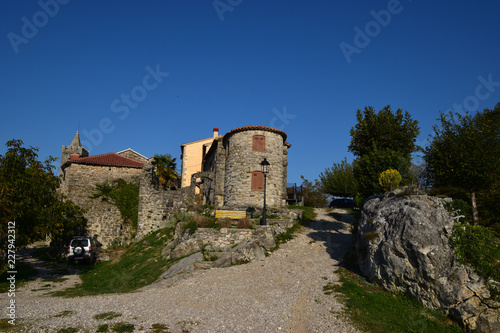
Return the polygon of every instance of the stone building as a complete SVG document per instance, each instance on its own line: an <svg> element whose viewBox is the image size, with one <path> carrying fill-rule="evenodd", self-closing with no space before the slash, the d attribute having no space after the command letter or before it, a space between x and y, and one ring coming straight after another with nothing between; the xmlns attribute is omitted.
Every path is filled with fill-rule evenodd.
<svg viewBox="0 0 500 333"><path fill-rule="evenodd" d="M286 142L287 135L281 130L265 126L256 126L252 125L236 128L223 135L214 136L212 143L203 146L201 167L202 171L188 175L184 175L185 180L182 184L187 184L187 177L197 183L200 188L203 202L218 207L237 209L262 206L264 191L264 176L260 164L265 157L270 164L270 170L267 176L267 193L266 200L268 205L272 207L282 207L286 205L287 155L291 145ZM189 158L184 151L183 158Z"/></svg>
<svg viewBox="0 0 500 333"><path fill-rule="evenodd" d="M97 199L90 199L89 196L93 193L96 184L101 184L106 181L110 181L120 178L129 181L136 181L138 185L140 175L143 167L148 159L130 148L118 153L109 153L91 156L81 145L78 131L69 146L62 146L60 175L61 183L59 191L80 207L87 210L85 216L88 221L88 230L90 235L98 234L101 243L106 246L118 237L124 239L131 236L130 226L124 225L119 211L115 206Z"/></svg>

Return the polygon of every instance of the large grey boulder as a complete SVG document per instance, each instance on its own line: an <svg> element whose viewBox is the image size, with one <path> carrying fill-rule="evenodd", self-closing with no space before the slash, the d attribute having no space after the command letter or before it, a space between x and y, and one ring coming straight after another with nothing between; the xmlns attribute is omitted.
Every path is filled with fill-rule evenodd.
<svg viewBox="0 0 500 333"><path fill-rule="evenodd" d="M262 247L254 240L247 240L236 246L236 247L225 253L214 263L214 267L227 267L232 265L245 263L250 261L257 260L261 261L265 259L265 253Z"/></svg>
<svg viewBox="0 0 500 333"><path fill-rule="evenodd" d="M363 209L356 240L356 247L358 254L358 264L363 274L371 281L381 284L388 290L404 292L420 300L427 307L433 309L442 309L468 329L476 329L480 332L500 331L500 318L496 303L490 300L490 294L486 287L483 279L473 273L471 269L457 262L449 241L454 223L453 219L443 206L444 199L428 196L398 196L393 193L387 197L377 196L366 202Z"/></svg>

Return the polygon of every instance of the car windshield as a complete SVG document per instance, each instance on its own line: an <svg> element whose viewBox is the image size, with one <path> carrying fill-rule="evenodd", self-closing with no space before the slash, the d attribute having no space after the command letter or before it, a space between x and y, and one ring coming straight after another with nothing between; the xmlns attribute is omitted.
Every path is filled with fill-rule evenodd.
<svg viewBox="0 0 500 333"><path fill-rule="evenodd" d="M80 246L84 247L88 246L88 240L86 239L79 240L77 239L73 239L71 243L71 246L75 247Z"/></svg>

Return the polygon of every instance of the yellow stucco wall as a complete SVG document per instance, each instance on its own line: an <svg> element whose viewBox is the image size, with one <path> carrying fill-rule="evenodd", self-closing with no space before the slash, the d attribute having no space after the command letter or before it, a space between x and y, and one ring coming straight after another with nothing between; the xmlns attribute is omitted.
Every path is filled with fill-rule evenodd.
<svg viewBox="0 0 500 333"><path fill-rule="evenodd" d="M210 146L214 139L212 138L208 138L187 143L183 144L181 178L181 187L190 186L191 182L191 175L198 172L202 171L203 146L208 143ZM207 147L207 150L211 147Z"/></svg>

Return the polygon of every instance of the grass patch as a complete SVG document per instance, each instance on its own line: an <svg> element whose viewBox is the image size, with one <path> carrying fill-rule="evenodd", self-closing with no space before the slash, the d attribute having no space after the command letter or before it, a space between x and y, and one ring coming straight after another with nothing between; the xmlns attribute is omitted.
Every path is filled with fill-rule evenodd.
<svg viewBox="0 0 500 333"><path fill-rule="evenodd" d="M82 273L80 276L82 280L82 284L72 288L52 293L53 296L73 297L89 295L130 292L150 284L157 280L163 271L167 268L169 264L166 260L162 259L161 252L164 247L172 237L171 231L166 228L155 231L132 246L115 262L106 262L100 263L94 266L81 266Z"/></svg>
<svg viewBox="0 0 500 333"><path fill-rule="evenodd" d="M0 319L0 332L27 332L26 327L25 329L24 325L19 323L19 319L14 320L14 325L8 322L12 320L13 319L7 318L2 318L4 319Z"/></svg>
<svg viewBox="0 0 500 333"><path fill-rule="evenodd" d="M36 269L29 265L22 262L17 261L15 265L15 271L17 272L15 275L15 279L16 291L23 285L31 279L29 278L36 276L38 272ZM7 273L8 270L6 265L2 270L0 276L0 293L8 292L10 287L10 282L6 279L12 275Z"/></svg>
<svg viewBox="0 0 500 333"><path fill-rule="evenodd" d="M337 285L327 284L324 289L325 294L335 292L339 292L344 296L340 297L345 305L345 312L352 321L355 326L362 330L373 333L398 332L458 333L463 331L456 325L439 312L426 309L419 302L408 297L402 294L388 292L375 285L370 284L360 277L344 269L339 270L341 284Z"/></svg>
<svg viewBox="0 0 500 333"><path fill-rule="evenodd" d="M122 314L114 312L104 312L106 313L101 313L94 316L93 318L97 320L109 320L113 319L122 315Z"/></svg>
<svg viewBox="0 0 500 333"><path fill-rule="evenodd" d="M100 325L99 325L96 331L97 332L108 332L109 325L107 324L102 324Z"/></svg>
<svg viewBox="0 0 500 333"><path fill-rule="evenodd" d="M133 324L122 322L121 322L114 324L111 328L111 330L114 332L123 332L121 333L130 332L134 332L134 330L135 326Z"/></svg>
<svg viewBox="0 0 500 333"><path fill-rule="evenodd" d="M303 210L303 216L301 221L302 221L305 223L307 221L313 220L316 216L316 214L313 207L303 206L289 205L288 208L293 209L298 209Z"/></svg>
<svg viewBox="0 0 500 333"><path fill-rule="evenodd" d="M169 327L163 324L160 324L156 323L158 324L153 324L148 332L153 333L170 333Z"/></svg>

